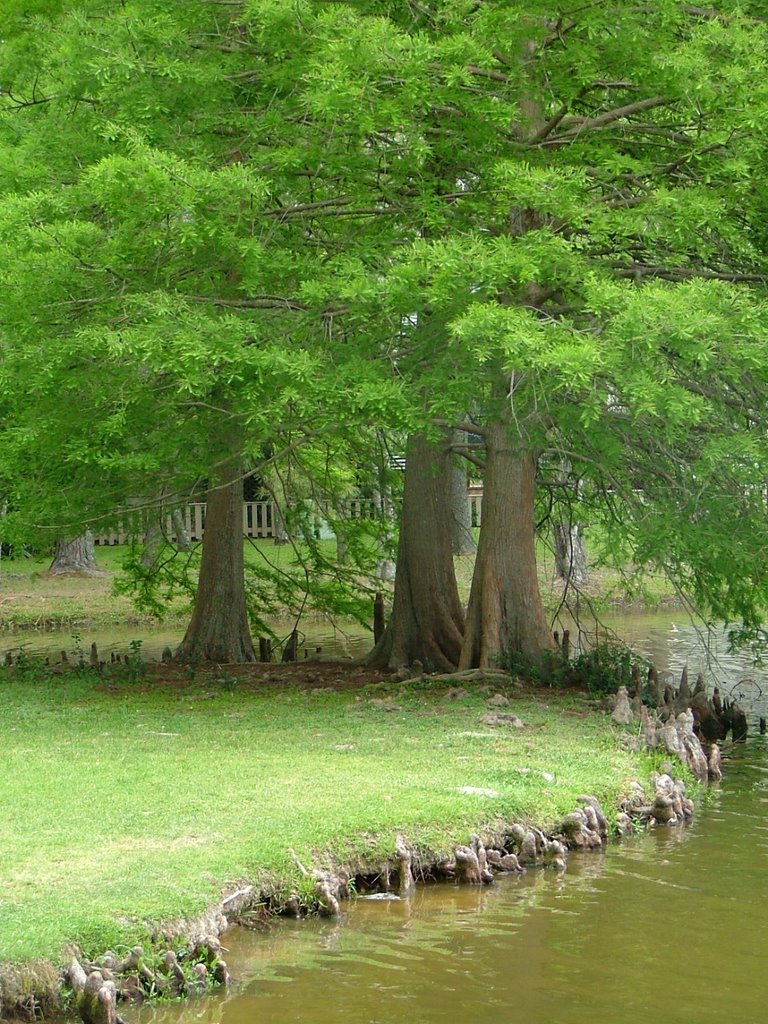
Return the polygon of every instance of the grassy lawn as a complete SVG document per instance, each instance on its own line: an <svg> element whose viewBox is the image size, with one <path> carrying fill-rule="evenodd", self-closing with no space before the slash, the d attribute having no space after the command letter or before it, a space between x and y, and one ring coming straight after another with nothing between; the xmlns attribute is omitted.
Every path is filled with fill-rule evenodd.
<svg viewBox="0 0 768 1024"><path fill-rule="evenodd" d="M247 880L267 886L296 881L290 848L305 862L320 864L325 854L344 860L390 856L398 829L425 850L448 850L452 842L465 842L471 830L503 821L553 822L574 807L577 795L590 792L610 806L629 779L647 774L648 762L620 750L606 717L586 713L580 699L512 695L512 709L526 724L525 730L482 725L488 692L449 701L428 682L356 691L306 691L215 676L174 687L88 675L16 677L0 670L3 745L0 784L0 962L24 963L38 957L59 961L66 943L77 940L89 954L130 944L146 935L146 922L195 914L217 900L226 888ZM461 792L463 786L495 791L496 796ZM372 703L372 698L390 700L394 711Z"/></svg>
<svg viewBox="0 0 768 1024"><path fill-rule="evenodd" d="M47 576L50 558L35 557L14 559L5 557L0 565L0 630L63 628L74 630L88 626L151 625L157 622L152 616L138 614L128 596L114 594L113 583L129 550L123 546L96 548L97 563L106 576L85 578ZM642 587L629 597L617 572L594 568L579 603L583 613L587 599L601 613L616 607L656 607L674 600L674 592L664 577L648 575L643 578ZM554 578L552 555L543 543L538 550L539 581L544 601L549 612L554 612L560 605L563 595L562 583ZM246 562L256 568L265 557L274 565L285 567L295 559L291 546L276 546L270 539L244 543ZM455 559L458 587L463 600L468 598L474 561L473 555ZM180 596L167 606L164 622L185 625L188 618L189 602ZM334 558L335 541L323 541L327 556Z"/></svg>
<svg viewBox="0 0 768 1024"><path fill-rule="evenodd" d="M138 613L129 597L114 592L114 583L130 550L126 545L96 547L96 563L105 576L84 577L47 575L51 556L34 556L19 558L4 557L0 566L0 630L61 628L75 629L81 626L96 626L157 624L157 619L147 614ZM253 541L246 541L244 548L247 563L256 567L265 556L275 565L286 566L295 559L291 546L277 546L270 540ZM181 595L167 606L164 621L186 623L191 603ZM197 545L191 556L193 564L199 563L201 547Z"/></svg>

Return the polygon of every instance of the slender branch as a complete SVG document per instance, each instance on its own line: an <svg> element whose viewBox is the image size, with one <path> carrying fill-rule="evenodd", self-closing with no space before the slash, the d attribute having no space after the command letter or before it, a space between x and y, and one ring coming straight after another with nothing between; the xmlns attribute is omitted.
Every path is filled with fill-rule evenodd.
<svg viewBox="0 0 768 1024"><path fill-rule="evenodd" d="M452 451L463 458L468 462L484 472L486 468L486 463L471 451L466 448L459 447L452 447Z"/></svg>
<svg viewBox="0 0 768 1024"><path fill-rule="evenodd" d="M565 102L556 113L527 140L528 145L537 145L549 136L554 129L559 125L569 110L569 105Z"/></svg>
<svg viewBox="0 0 768 1024"><path fill-rule="evenodd" d="M487 435L487 428L468 420L457 422L453 422L441 419L435 419L435 425L457 431L462 431L484 437Z"/></svg>
<svg viewBox="0 0 768 1024"><path fill-rule="evenodd" d="M353 201L351 196L340 196L309 203L297 204L292 206L282 207L278 207L262 211L262 215L266 216L283 217L327 208L328 207L336 207L349 205Z"/></svg>
<svg viewBox="0 0 768 1024"><path fill-rule="evenodd" d="M564 120L572 104L582 98L595 89L610 89L614 88L629 89L637 88L630 82L618 81L597 80L581 88L576 95L573 100L563 103L556 113L527 140L529 145L537 145L549 136L554 129Z"/></svg>
<svg viewBox="0 0 768 1024"><path fill-rule="evenodd" d="M563 119L564 123L574 126L564 133L562 137L578 134L584 130L602 127L624 118L630 117L634 114L661 106L666 105L671 102L669 98L662 96L654 96L615 108L593 117L574 116Z"/></svg>
<svg viewBox="0 0 768 1024"><path fill-rule="evenodd" d="M57 98L57 94L52 94L48 96L38 98L34 97L28 100L17 99L10 91L0 90L0 98L7 97L10 103L6 105L6 109L11 109L18 110L38 105L42 105L51 102Z"/></svg>
<svg viewBox="0 0 768 1024"><path fill-rule="evenodd" d="M218 306L247 309L286 309L301 312L307 311L309 307L305 304L288 297L265 295L239 299L235 298L228 299L214 296L182 295L181 297L190 301L209 303Z"/></svg>
<svg viewBox="0 0 768 1024"><path fill-rule="evenodd" d="M490 69L485 69L473 64L469 64L466 70L471 74L477 76L504 83L509 83L509 77L502 72Z"/></svg>
<svg viewBox="0 0 768 1024"><path fill-rule="evenodd" d="M675 281L693 279L705 279L718 280L736 283L768 284L768 275L762 274L729 272L687 267L669 267L639 263L625 264L618 261L607 261L608 266L612 267L618 276L625 277L641 277L646 276Z"/></svg>

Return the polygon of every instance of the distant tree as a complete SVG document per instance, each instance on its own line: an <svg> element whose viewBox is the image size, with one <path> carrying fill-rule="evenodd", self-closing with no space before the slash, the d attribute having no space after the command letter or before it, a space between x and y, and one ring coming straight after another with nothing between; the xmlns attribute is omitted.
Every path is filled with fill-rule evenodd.
<svg viewBox="0 0 768 1024"><path fill-rule="evenodd" d="M90 576L103 575L96 562L94 537L92 533L87 530L78 537L71 540L59 539L56 543L53 559L48 571L52 575L70 574Z"/></svg>

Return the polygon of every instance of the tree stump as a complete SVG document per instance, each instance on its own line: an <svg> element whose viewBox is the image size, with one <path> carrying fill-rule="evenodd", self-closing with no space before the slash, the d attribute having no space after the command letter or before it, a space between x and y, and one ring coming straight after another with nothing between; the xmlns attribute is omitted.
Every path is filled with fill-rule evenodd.
<svg viewBox="0 0 768 1024"><path fill-rule="evenodd" d="M116 986L111 979L106 980L101 971L91 971L87 976L81 964L73 958L68 972L71 985L76 994L75 1001L77 1010L85 1024L124 1024L117 1014L116 1006L117 996Z"/></svg>
<svg viewBox="0 0 768 1024"><path fill-rule="evenodd" d="M95 557L95 548L94 537L90 531L86 530L83 534L72 540L66 540L61 538L57 541L53 559L48 571L51 575L66 574L93 576L101 576L105 575L98 567Z"/></svg>
<svg viewBox="0 0 768 1024"><path fill-rule="evenodd" d="M397 836L395 851L398 862L398 889L401 894L409 892L414 888L415 882L412 870L412 853L410 849L407 845L402 835Z"/></svg>
<svg viewBox="0 0 768 1024"><path fill-rule="evenodd" d="M455 872L457 881L461 883L470 884L482 884L481 870L476 853L471 847L465 846L459 846L454 849Z"/></svg>

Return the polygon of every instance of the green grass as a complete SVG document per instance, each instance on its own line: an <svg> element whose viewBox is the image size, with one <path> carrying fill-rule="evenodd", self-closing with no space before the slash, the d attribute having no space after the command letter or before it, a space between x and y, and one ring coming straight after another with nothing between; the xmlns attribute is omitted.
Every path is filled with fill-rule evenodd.
<svg viewBox="0 0 768 1024"><path fill-rule="evenodd" d="M137 613L129 597L115 594L113 588L114 575L119 573L128 549L122 546L96 548L97 565L109 575L93 578L51 577L46 574L51 559L38 557L12 559L5 557L0 565L0 629L8 631L28 629L63 628L75 629L85 626L150 625L157 621L152 616ZM664 577L648 575L629 594L618 572L599 569L592 571L590 581L582 590L595 611L601 613L619 607L658 607L674 600L675 594ZM554 579L552 555L544 544L540 542L538 553L540 585L546 608L551 613L558 609L562 599L562 583ZM287 567L296 557L291 546L277 546L269 539L245 543L246 562L255 567L266 558L275 566ZM463 601L468 598L474 561L473 555L455 559L458 585ZM189 613L189 601L180 596L167 606L164 622L186 624ZM323 540L320 544L328 558L334 558L335 542ZM585 603L582 599L580 608L585 611Z"/></svg>
<svg viewBox="0 0 768 1024"><path fill-rule="evenodd" d="M627 780L647 768L636 756L620 751L605 717L580 717L560 701L549 704L533 696L512 701L528 729L489 729L480 723L487 695L478 693L459 701L446 701L424 683L391 691L399 711L389 712L369 703L383 691L333 692L251 691L227 679L208 678L204 688L140 690L129 682L98 683L90 676L16 678L0 672L4 740L0 778L0 962L26 963L35 958L60 959L66 942L77 941L90 954L142 940L147 922L196 914L244 879L267 884L296 878L290 847L307 863L328 854L342 860L391 855L397 829L426 848L440 851L467 840L470 830L502 820L550 823L574 807L577 795L588 791L610 805ZM498 797L460 793L463 786L496 790Z"/></svg>

